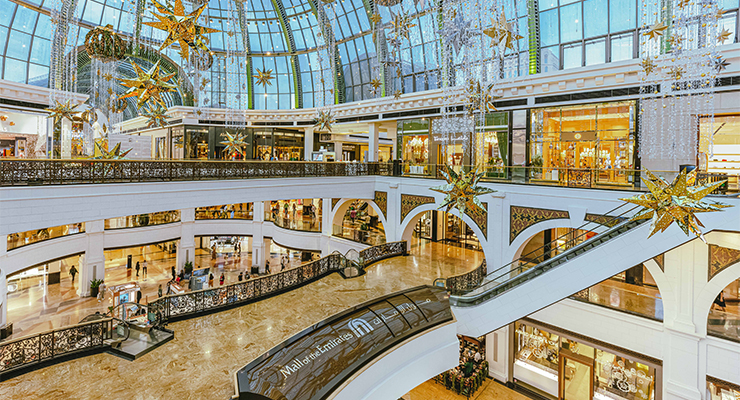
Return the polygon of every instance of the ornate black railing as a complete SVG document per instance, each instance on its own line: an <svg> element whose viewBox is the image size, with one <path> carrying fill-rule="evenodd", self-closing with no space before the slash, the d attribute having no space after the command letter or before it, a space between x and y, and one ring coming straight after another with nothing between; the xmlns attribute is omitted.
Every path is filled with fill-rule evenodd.
<svg viewBox="0 0 740 400"><path fill-rule="evenodd" d="M106 346L105 340L112 338L113 330L113 324L112 319L106 318L100 320L82 323L11 340L0 343L0 379L20 369L36 364L67 356L71 354L95 349Z"/></svg>
<svg viewBox="0 0 740 400"><path fill-rule="evenodd" d="M293 289L335 272L343 272L345 268L353 266L350 261L337 252L318 260L290 269L277 273L225 286L173 295L168 295L148 303L150 316L158 318L157 324L162 325L175 320L188 318L196 315L209 313L222 308L244 304L277 294L289 289ZM406 254L407 242L395 242L373 247L365 250L368 258L364 259L363 267L388 257Z"/></svg>
<svg viewBox="0 0 740 400"><path fill-rule="evenodd" d="M110 160L18 160L0 160L0 186L31 185L90 184L109 183L181 181L264 178L347 176L390 175L393 167L386 163L346 163L238 161L202 161L198 160L156 161Z"/></svg>
<svg viewBox="0 0 740 400"><path fill-rule="evenodd" d="M479 286L487 274L487 265L485 259L484 259L480 266L469 272L447 278L446 281L445 286L450 294L459 295L469 292Z"/></svg>

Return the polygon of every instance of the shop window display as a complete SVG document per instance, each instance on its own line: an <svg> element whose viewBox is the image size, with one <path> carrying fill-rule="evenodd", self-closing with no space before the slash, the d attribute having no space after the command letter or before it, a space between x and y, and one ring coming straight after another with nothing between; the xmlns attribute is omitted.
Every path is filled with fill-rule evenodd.
<svg viewBox="0 0 740 400"><path fill-rule="evenodd" d="M725 382L718 379L707 376L707 400L735 400L740 399L740 386Z"/></svg>
<svg viewBox="0 0 740 400"><path fill-rule="evenodd" d="M180 221L180 210L171 210L173 211L168 211L119 217L105 220L105 229L117 229L139 227L164 224L178 222Z"/></svg>
<svg viewBox="0 0 740 400"><path fill-rule="evenodd" d="M195 209L195 220L220 219L240 219L251 220L253 217L253 210L252 203L236 203L238 204L221 205L217 206L199 207Z"/></svg>
<svg viewBox="0 0 740 400"><path fill-rule="evenodd" d="M46 228L36 230L14 233L7 235L7 250L10 250L35 243L64 236L85 232L85 223L75 223L77 224L72 224Z"/></svg>
<svg viewBox="0 0 740 400"><path fill-rule="evenodd" d="M707 332L711 335L720 337L731 340L740 342L740 279L732 282L719 293L714 300L711 306L707 322Z"/></svg>
<svg viewBox="0 0 740 400"><path fill-rule="evenodd" d="M321 226L322 204L321 199L295 199L289 200L271 201L269 207L265 207L265 221L272 221L274 224L283 228L295 230L317 232L321 231Z"/></svg>
<svg viewBox="0 0 740 400"><path fill-rule="evenodd" d="M716 115L712 124L710 119L704 117L700 121L700 135L698 157L698 164L700 171L722 176L716 179L728 179L729 189L738 190L738 175L740 175L740 115ZM713 138L712 149L709 148L709 137Z"/></svg>
<svg viewBox="0 0 740 400"><path fill-rule="evenodd" d="M587 180L588 184L631 185L633 181L635 134L635 102L619 102L580 106L540 109L532 111L532 128L530 136L529 172L531 180L558 181L577 179L572 175L578 174L578 180Z"/></svg>
<svg viewBox="0 0 740 400"><path fill-rule="evenodd" d="M426 118L401 121L398 122L397 134L398 134L397 140L399 144L397 157L405 163L405 169L404 173L413 174L424 174L429 173L428 166L432 161L430 159L429 122Z"/></svg>
<svg viewBox="0 0 740 400"><path fill-rule="evenodd" d="M368 203L363 200L355 200L348 208L342 220L342 225L333 225L333 235L362 243L373 245L377 245L385 243L385 235L383 226L376 212Z"/></svg>
<svg viewBox="0 0 740 400"><path fill-rule="evenodd" d="M0 158L44 158L46 155L46 139L45 134L47 127L47 120L46 116L37 115L29 113L13 112L0 110Z"/></svg>

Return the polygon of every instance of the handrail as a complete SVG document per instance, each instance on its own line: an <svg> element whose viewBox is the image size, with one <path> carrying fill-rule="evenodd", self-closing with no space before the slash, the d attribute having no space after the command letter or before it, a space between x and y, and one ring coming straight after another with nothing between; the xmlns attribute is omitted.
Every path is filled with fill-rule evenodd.
<svg viewBox="0 0 740 400"><path fill-rule="evenodd" d="M9 373L36 364L78 352L95 349L107 345L103 342L112 337L112 318L105 318L100 320L86 322L29 335L7 341L0 342L0 378Z"/></svg>
<svg viewBox="0 0 740 400"><path fill-rule="evenodd" d="M482 282L486 275L487 265L485 258L480 265L471 271L449 277L445 279L445 287L450 294L459 295L475 288Z"/></svg>

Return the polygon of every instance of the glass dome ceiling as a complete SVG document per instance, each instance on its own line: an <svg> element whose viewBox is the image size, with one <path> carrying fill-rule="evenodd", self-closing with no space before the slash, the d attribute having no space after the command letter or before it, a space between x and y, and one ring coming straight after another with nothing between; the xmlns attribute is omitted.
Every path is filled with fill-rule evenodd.
<svg viewBox="0 0 740 400"><path fill-rule="evenodd" d="M232 107L260 109L283 109L322 106L321 79L335 84L334 102L350 102L393 94L392 88L408 93L438 88L445 65L441 65L443 42L438 31L441 27L441 4L436 0L405 0L397 4L392 0L335 0L330 8L324 1L274 0L210 0L200 24L222 31L208 35L215 60L200 82L192 82L202 87L206 97L201 103L208 107ZM638 56L640 0L489 0L482 1L477 22L482 29L491 26L492 8L502 9L521 37L512 50L506 50L501 76L506 78L634 58ZM50 20L51 9L68 0L0 0L0 74L3 79L43 86L48 86L53 24ZM109 24L129 39L136 36L137 25L134 10L143 7L141 22L154 21L152 0L78 0L74 15L77 20L69 27L80 46L91 28ZM396 76L395 67L384 66L379 57L388 54L392 15L403 11L413 17L407 40L403 40L400 49L400 77ZM726 10L721 23L736 36L738 0L719 0ZM141 24L138 38L157 49L166 36L166 32ZM339 64L335 72L323 67L329 56L324 38L332 34ZM256 69L272 69L275 80L265 87L255 84ZM177 48L169 47L161 52L174 69L182 63ZM376 9L381 17L379 38L376 43L370 17ZM243 18L232 27L228 15L236 8L244 9ZM169 105L185 104L187 100L181 94L166 97ZM333 22L323 33L319 19L329 11ZM385 86L374 94L370 81L377 77ZM119 74L131 74L130 68L118 66ZM185 1L185 11L193 10L193 2ZM86 84L81 84L77 90L87 90ZM230 67L227 56L235 60ZM494 57L484 54L477 57Z"/></svg>

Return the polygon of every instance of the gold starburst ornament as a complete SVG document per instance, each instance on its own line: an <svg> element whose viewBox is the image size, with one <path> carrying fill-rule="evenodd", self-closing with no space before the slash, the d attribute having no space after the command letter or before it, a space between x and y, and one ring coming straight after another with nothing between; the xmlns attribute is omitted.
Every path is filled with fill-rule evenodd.
<svg viewBox="0 0 740 400"><path fill-rule="evenodd" d="M696 184L697 169L688 173L684 170L670 183L646 170L647 178L642 179L650 192L627 198L619 199L643 207L631 220L652 219L649 238L659 231L663 233L674 221L686 234L693 233L702 240L706 242L699 227L705 227L694 214L706 212L714 212L732 206L711 200L703 200L706 196L726 182L726 180L699 185Z"/></svg>
<svg viewBox="0 0 740 400"><path fill-rule="evenodd" d="M332 132L332 126L335 122L334 118L330 111L319 110L317 115L315 119L314 127L317 131L321 131Z"/></svg>
<svg viewBox="0 0 740 400"><path fill-rule="evenodd" d="M160 127L164 127L167 125L167 121L166 121L169 116L167 114L168 109L161 104L157 103L155 107L151 105L147 109L141 112L141 115L147 118L147 128Z"/></svg>
<svg viewBox="0 0 740 400"><path fill-rule="evenodd" d="M121 153L121 143L116 144L112 150L108 151L106 146L101 145L100 141L95 141L95 144L98 149L100 154L98 156L90 157L90 159L103 160L121 160L126 158L126 156L134 149L129 149Z"/></svg>
<svg viewBox="0 0 740 400"><path fill-rule="evenodd" d="M73 122L75 118L81 111L77 110L78 104L71 104L71 100L67 100L64 104L58 101L55 101L56 105L53 107L51 107L44 110L50 112L49 118L54 118L55 123L63 118Z"/></svg>
<svg viewBox="0 0 740 400"><path fill-rule="evenodd" d="M649 75L650 74L654 71L657 66L653 60L652 58L648 57L641 60L640 65L642 68L645 75Z"/></svg>
<svg viewBox="0 0 740 400"><path fill-rule="evenodd" d="M487 212L478 197L478 196L495 192L494 190L477 185L485 172L478 172L477 168L473 169L467 173L457 174L450 166L446 166L446 170L440 171L448 183L440 186L430 188L430 190L445 194L446 195L442 203L438 208L440 210L446 207L446 212L448 212L453 208L457 208L461 215L470 210L477 208L484 213Z"/></svg>
<svg viewBox="0 0 740 400"><path fill-rule="evenodd" d="M234 159L237 155L241 155L243 159L245 156L245 148L247 147L246 136L241 132L237 132L233 133L225 132L226 140L219 142L225 146L223 152L227 159Z"/></svg>
<svg viewBox="0 0 740 400"><path fill-rule="evenodd" d="M205 27L198 24L198 20L209 3L204 1L202 5L186 15L182 0L175 0L173 8L168 5L164 5L155 0L151 0L159 14L154 13L154 16L160 21L150 22L144 22L144 24L167 32L168 34L159 49L161 51L168 47L173 43L178 42L180 49L180 54L183 60L189 60L189 50L192 49L198 53L204 54L210 52L208 46L209 40L206 34L220 32L220 30Z"/></svg>
<svg viewBox="0 0 740 400"><path fill-rule="evenodd" d="M514 43L518 40L523 38L523 36L518 35L515 31L513 26L507 19L503 11L500 15L498 20L491 18L491 27L482 31L483 33L492 39L491 44L492 47L497 47L502 46L506 49L514 50Z"/></svg>
<svg viewBox="0 0 740 400"><path fill-rule="evenodd" d="M485 114L491 111L496 111L494 100L499 97L492 94L493 88L493 83L487 84L483 84L479 81L470 77L467 82L466 91L467 113L472 116L476 110L485 115Z"/></svg>
<svg viewBox="0 0 740 400"><path fill-rule="evenodd" d="M273 69L261 70L257 68L257 75L252 76L257 79L256 83L259 85L263 85L264 88L269 85L272 86L272 81L274 78L272 75Z"/></svg>
<svg viewBox="0 0 740 400"><path fill-rule="evenodd" d="M656 21L653 25L649 26L647 31L642 34L646 36L651 39L655 39L663 35L668 26L661 21Z"/></svg>
<svg viewBox="0 0 740 400"><path fill-rule="evenodd" d="M146 103L151 100L163 106L166 105L160 94L175 91L176 85L168 83L176 73L166 74L161 73L160 61L157 61L148 71L144 71L136 62L131 63L137 75L135 79L120 79L121 85L130 88L122 95L118 99L123 99L133 97L137 97L137 107L140 108Z"/></svg>

